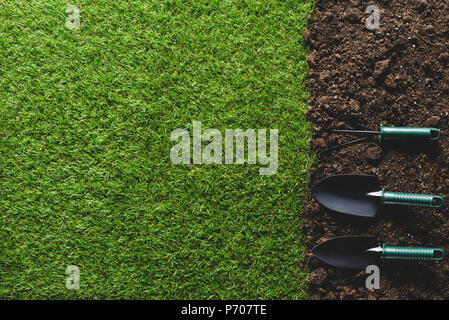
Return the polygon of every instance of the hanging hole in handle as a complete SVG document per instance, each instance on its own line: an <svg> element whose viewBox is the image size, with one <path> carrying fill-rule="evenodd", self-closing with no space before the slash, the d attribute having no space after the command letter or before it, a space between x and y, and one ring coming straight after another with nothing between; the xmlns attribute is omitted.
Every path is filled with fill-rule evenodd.
<svg viewBox="0 0 449 320"><path fill-rule="evenodd" d="M440 136L440 131L436 129L431 129L430 132L430 139L435 140L439 138Z"/></svg>
<svg viewBox="0 0 449 320"><path fill-rule="evenodd" d="M443 198L438 196L434 196L432 200L432 205L433 207L437 207L438 208L442 206L444 202L444 199Z"/></svg>
<svg viewBox="0 0 449 320"><path fill-rule="evenodd" d="M436 260L442 260L445 254L445 252L441 249L434 249L433 258Z"/></svg>

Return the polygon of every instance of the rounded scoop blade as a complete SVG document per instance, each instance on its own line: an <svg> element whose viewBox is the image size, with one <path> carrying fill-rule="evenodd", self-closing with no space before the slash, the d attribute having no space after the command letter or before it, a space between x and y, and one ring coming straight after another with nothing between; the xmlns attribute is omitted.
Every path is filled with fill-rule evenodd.
<svg viewBox="0 0 449 320"><path fill-rule="evenodd" d="M380 182L377 176L369 175L335 175L326 178L318 182L312 189L312 196L323 206L333 211L341 213L365 217L374 217L380 206L380 197L368 196L368 193L379 191L381 190Z"/></svg>
<svg viewBox="0 0 449 320"><path fill-rule="evenodd" d="M316 246L312 249L312 253L318 258L324 262L333 266L341 268L364 269L370 265L374 265L378 263L378 255L372 252L368 252L367 250L378 246L375 236L344 236L342 237L337 237L326 241Z"/></svg>

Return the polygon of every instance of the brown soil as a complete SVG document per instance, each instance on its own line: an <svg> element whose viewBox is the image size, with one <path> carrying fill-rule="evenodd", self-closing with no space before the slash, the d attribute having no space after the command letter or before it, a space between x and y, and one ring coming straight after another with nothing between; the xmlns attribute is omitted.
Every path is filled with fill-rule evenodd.
<svg viewBox="0 0 449 320"><path fill-rule="evenodd" d="M318 152L330 146L351 139L351 137L318 132L323 128L342 128L348 126L325 113L320 107L378 130L379 124L392 126L423 126L440 128L442 135L435 145L413 145L399 144L380 147L374 140L322 155L310 173L313 184L330 175L348 173L377 174L383 186L391 191L436 194L443 196L448 201L442 209L426 209L403 207L387 207L373 219L354 218L328 212L313 199L307 209L304 233L308 236L310 248L326 239L343 235L377 235L380 243L385 242L389 245L430 247L442 247L449 255L449 120L448 116L449 108L449 3L445 0L388 0L381 1L343 0L319 0L316 10L310 20L310 28L304 35L312 51L308 61L310 69L310 84L313 95L308 115L316 128L313 145ZM370 291L365 288L366 275L364 271L341 270L328 266L309 254L309 263L312 273L310 280L310 293L313 299L449 299L449 257L441 262L393 263L381 265L381 289ZM372 32L365 27L366 7L375 3L381 10L381 28Z"/></svg>

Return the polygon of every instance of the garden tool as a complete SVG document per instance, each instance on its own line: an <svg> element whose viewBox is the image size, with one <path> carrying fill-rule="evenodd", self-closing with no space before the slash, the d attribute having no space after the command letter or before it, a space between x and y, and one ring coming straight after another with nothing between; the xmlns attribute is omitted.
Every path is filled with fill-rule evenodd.
<svg viewBox="0 0 449 320"><path fill-rule="evenodd" d="M378 130L373 130L364 125L357 122L354 122L333 113L321 106L320 106L324 111L333 117L350 125L361 130L345 129L323 129L320 131L339 134L346 134L358 136L362 136L363 137L330 147L321 153L324 153L332 151L351 145L368 141L372 136L376 137L380 145L386 140L397 140L420 141L434 141L439 139L440 135L440 130L435 128L407 127L385 127L381 123Z"/></svg>
<svg viewBox="0 0 449 320"><path fill-rule="evenodd" d="M345 174L343 175L336 175L325 178L312 187L312 196L323 206L335 212L352 215L366 217L374 217L383 206L388 204L413 206L435 208L439 208L444 204L444 200L441 196L435 195L404 193L387 191L381 187L378 177L374 175L363 175Z"/></svg>
<svg viewBox="0 0 449 320"><path fill-rule="evenodd" d="M386 260L399 260L422 261L439 261L443 259L445 253L442 249L438 248L401 247L387 246L384 242L381 246L374 236L343 236L328 240L319 244L312 249L313 254L322 261L333 266L341 268L360 269L364 269L370 265L376 265Z"/></svg>

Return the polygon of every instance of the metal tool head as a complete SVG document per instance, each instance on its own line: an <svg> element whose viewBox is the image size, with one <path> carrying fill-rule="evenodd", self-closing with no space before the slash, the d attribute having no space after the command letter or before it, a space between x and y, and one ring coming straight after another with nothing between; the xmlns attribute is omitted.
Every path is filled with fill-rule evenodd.
<svg viewBox="0 0 449 320"><path fill-rule="evenodd" d="M379 253L367 251L367 250L378 246L375 236L344 236L342 237L337 237L326 241L314 247L312 251L315 256L324 262L333 266L341 268L360 269L364 269L368 266L377 264L379 261Z"/></svg>
<svg viewBox="0 0 449 320"><path fill-rule="evenodd" d="M336 212L365 217L374 217L380 207L381 202L381 198L367 194L371 193L381 191L380 181L377 176L369 175L334 175L326 178L318 182L312 189L312 195L320 204L329 209Z"/></svg>

